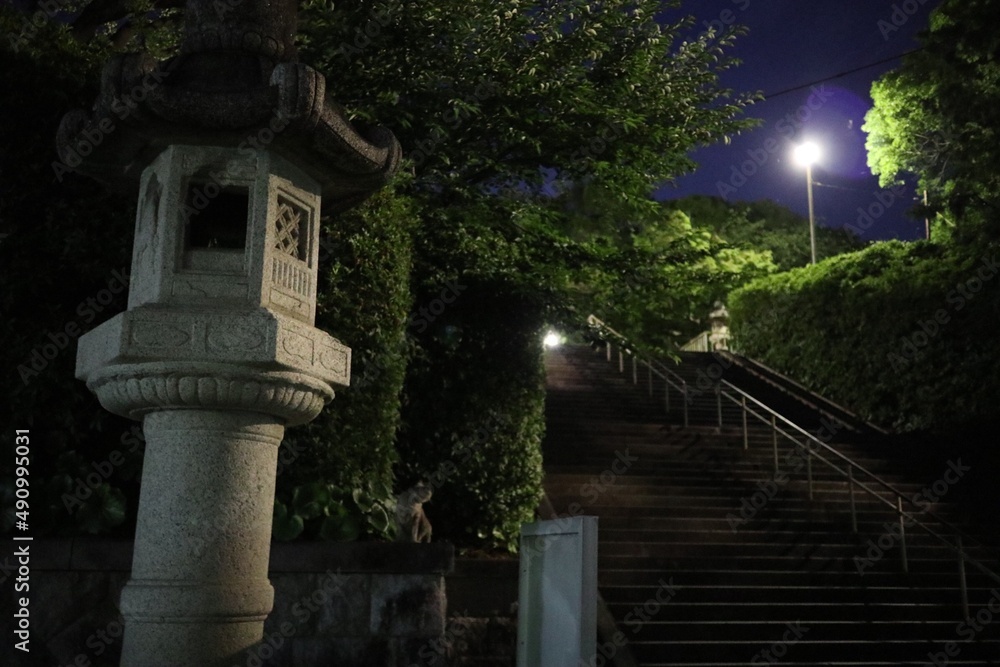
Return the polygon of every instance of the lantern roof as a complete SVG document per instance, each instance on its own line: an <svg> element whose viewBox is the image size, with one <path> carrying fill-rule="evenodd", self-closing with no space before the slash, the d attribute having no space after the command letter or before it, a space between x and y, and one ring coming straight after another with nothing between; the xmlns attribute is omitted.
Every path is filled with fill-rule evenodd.
<svg viewBox="0 0 1000 667"><path fill-rule="evenodd" d="M78 109L64 116L57 137L57 149L64 164L115 189L133 190L143 171L166 147L175 144L233 147L250 151L264 148L283 156L320 184L325 213L351 208L384 185L398 167L402 150L392 133L385 128L351 123L343 109L327 97L325 76L298 60L294 41L298 11L295 0L187 0L183 41L178 55L161 63L147 53L123 54L108 61L103 72L100 95L91 114Z"/></svg>

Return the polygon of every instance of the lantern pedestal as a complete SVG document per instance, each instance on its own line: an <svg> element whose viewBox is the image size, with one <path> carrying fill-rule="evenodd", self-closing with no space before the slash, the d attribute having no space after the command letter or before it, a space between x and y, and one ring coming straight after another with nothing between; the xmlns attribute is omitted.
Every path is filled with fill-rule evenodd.
<svg viewBox="0 0 1000 667"><path fill-rule="evenodd" d="M181 409L155 412L144 417L146 447L137 535L131 578L122 593L121 606L126 625L121 664L149 667L188 665L231 667L243 651L261 639L264 620L272 608L273 590L267 576L277 451L285 429L278 419L254 412Z"/></svg>

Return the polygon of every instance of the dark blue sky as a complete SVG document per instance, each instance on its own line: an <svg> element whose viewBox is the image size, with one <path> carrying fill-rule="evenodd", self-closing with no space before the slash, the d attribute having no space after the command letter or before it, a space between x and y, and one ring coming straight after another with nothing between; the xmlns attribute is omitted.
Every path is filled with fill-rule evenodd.
<svg viewBox="0 0 1000 667"><path fill-rule="evenodd" d="M724 75L723 84L736 90L760 91L771 96L750 108L749 115L763 119L761 127L733 138L732 144L704 148L693 154L700 168L657 193L659 198L672 199L692 194L723 195L730 201L773 200L801 214L808 214L805 171L790 158L791 147L807 138L822 145L825 155L814 168L816 217L819 223L831 227L856 226L864 241L892 238L911 239L924 237L924 222L905 215L918 196L913 186L884 191L867 167L863 119L872 104L869 92L874 79L901 64L898 59L837 78L842 73L882 61L918 47L914 37L927 26L935 0L694 0L684 3L683 11L697 15L699 32L706 28L706 21L737 22L747 26L751 32L739 39L734 52L744 63ZM822 79L821 85L774 95ZM865 219L859 209L876 215Z"/></svg>

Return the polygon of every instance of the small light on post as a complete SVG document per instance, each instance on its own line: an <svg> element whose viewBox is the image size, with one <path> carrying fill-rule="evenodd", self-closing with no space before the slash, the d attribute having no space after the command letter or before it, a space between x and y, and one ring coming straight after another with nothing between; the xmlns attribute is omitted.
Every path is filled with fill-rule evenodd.
<svg viewBox="0 0 1000 667"><path fill-rule="evenodd" d="M812 165L819 160L821 153L819 146L812 142L805 142L795 148L793 154L796 161L801 165L806 166L809 218L811 254L811 263L816 264L815 222L812 169Z"/></svg>
<svg viewBox="0 0 1000 667"><path fill-rule="evenodd" d="M546 349L552 349L560 346L564 341L564 337L556 331L549 330L546 334L543 340L543 344Z"/></svg>

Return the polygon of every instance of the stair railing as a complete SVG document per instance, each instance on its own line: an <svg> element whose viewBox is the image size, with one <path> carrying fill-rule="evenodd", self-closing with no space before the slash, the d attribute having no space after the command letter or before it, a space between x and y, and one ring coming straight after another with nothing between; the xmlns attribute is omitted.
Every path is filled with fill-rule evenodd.
<svg viewBox="0 0 1000 667"><path fill-rule="evenodd" d="M957 557L961 602L964 618L970 618L966 569L967 562L995 582L1000 583L1000 575L966 552L965 542L970 541L985 550L990 548L931 510L920 508L923 513L954 533L954 543L904 508L904 502L911 506L916 504L900 490L749 394L725 380L719 379L716 386L717 426L720 433L723 427L723 397L740 408L743 449L749 450L749 417L753 417L770 427L774 470L779 471L779 436L788 440L799 450L805 451L808 496L811 501L814 497L813 458L817 459L846 479L848 485L852 532L859 533L855 489L861 490L892 509L899 520L901 559L904 572L909 572L906 535L906 521L918 526L941 543ZM608 362L612 357L612 340L617 343L619 372L625 372L624 356L631 356L633 385L638 383L637 366L641 364L647 368L650 397L653 392L653 374L665 380L666 394L673 387L682 394L684 405L684 427L689 426L688 415L689 390L685 380L659 362L640 354L627 338L591 314L587 320L588 325L596 330L605 343ZM880 487L890 493L891 501L871 485ZM840 467L821 452L840 462L844 467ZM862 474L866 481L858 480L856 473ZM666 409L669 415L669 397Z"/></svg>
<svg viewBox="0 0 1000 667"><path fill-rule="evenodd" d="M693 338L680 347L682 351L703 352L712 352L712 347L710 339L711 333L710 331L704 331Z"/></svg>
<svg viewBox="0 0 1000 667"><path fill-rule="evenodd" d="M646 370L648 394L651 398L654 394L655 377L663 381L665 410L669 416L671 409L671 389L678 393L681 401L684 427L689 426L689 410L690 396L687 382L660 362L638 354L626 337L613 329L594 315L587 317L587 324L596 331L605 343L607 361L612 362L612 339L617 345L617 357L619 372L624 373L625 368L624 359L626 355L631 357L631 371L633 384L638 384L638 367L640 363Z"/></svg>
<svg viewBox="0 0 1000 667"><path fill-rule="evenodd" d="M771 379L762 377L757 369L760 369L775 376L780 376L783 383L792 386L799 395L797 399L827 417L843 423L843 419L833 412L840 412L858 421L863 420L851 414L850 410L826 397L816 393L791 378L783 376L758 360L738 356L731 349L714 351L714 354L721 356L731 363L739 364L746 370L782 391L789 391ZM886 435L889 431L869 422L863 421L864 428Z"/></svg>

